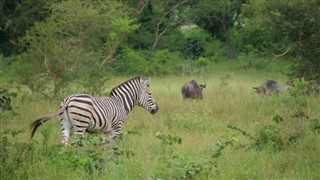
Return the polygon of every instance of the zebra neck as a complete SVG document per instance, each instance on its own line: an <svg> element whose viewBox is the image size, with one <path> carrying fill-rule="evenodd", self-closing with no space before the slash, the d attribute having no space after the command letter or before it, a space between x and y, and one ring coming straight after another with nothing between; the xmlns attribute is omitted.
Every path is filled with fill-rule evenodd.
<svg viewBox="0 0 320 180"><path fill-rule="evenodd" d="M116 98L120 100L122 105L124 106L122 107L126 110L127 114L131 111L136 104L136 99L134 95L129 93L115 93L110 96Z"/></svg>
<svg viewBox="0 0 320 180"><path fill-rule="evenodd" d="M135 105L135 100L134 102L133 98L129 98L127 99L122 99L122 101L125 111L126 109L127 114L132 110Z"/></svg>
<svg viewBox="0 0 320 180"><path fill-rule="evenodd" d="M129 113L133 108L138 101L138 95L140 91L141 86L140 84L140 80L139 78L135 78L122 84L118 86L113 89L112 90L110 94L111 97L115 97L121 99L123 106L127 113Z"/></svg>

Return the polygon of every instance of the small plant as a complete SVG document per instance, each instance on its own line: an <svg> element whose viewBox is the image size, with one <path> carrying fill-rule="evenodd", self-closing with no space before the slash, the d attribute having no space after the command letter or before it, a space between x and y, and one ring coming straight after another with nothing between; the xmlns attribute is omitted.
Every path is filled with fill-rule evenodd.
<svg viewBox="0 0 320 180"><path fill-rule="evenodd" d="M289 92L289 96L284 100L284 104L289 110L290 115L286 118L278 114L275 115L272 119L275 124L261 124L259 128L255 132L255 136L254 136L240 128L233 125L226 126L231 129L239 131L243 135L253 141L253 146L259 150L266 149L270 149L275 151L279 151L284 150L293 145L300 139L302 139L308 130L314 132L319 132L320 127L318 119L314 119L310 120L308 113L308 101L306 97L308 90L308 82L303 79L294 79L294 86Z"/></svg>
<svg viewBox="0 0 320 180"><path fill-rule="evenodd" d="M284 121L283 117L282 117L279 115L275 115L272 120L278 124L279 124L279 123Z"/></svg>
<svg viewBox="0 0 320 180"><path fill-rule="evenodd" d="M22 163L26 162L29 157L30 157L28 153L31 152L33 144L22 143L16 142L14 138L19 134L23 133L25 131L19 130L6 130L4 131L0 131L0 176L5 179L20 179L15 176L15 170L16 170L23 167ZM21 179L27 179L28 175L22 175L25 177Z"/></svg>
<svg viewBox="0 0 320 180"><path fill-rule="evenodd" d="M175 153L175 146L173 145L179 145L182 143L182 139L178 136L174 136L169 134L163 134L159 131L155 133L156 138L160 140L162 145L159 151L159 156L157 156L157 160L159 161L157 171L151 178L152 179L169 179L176 175L168 172L167 173L168 169L174 169L178 170L181 168L177 165L181 163L179 157L180 156ZM175 173L174 170L173 173Z"/></svg>
<svg viewBox="0 0 320 180"><path fill-rule="evenodd" d="M230 81L233 75L232 73L226 73L220 77L220 82L219 86L224 89L228 89L227 88L229 84L229 80Z"/></svg>
<svg viewBox="0 0 320 180"><path fill-rule="evenodd" d="M319 133L320 131L320 124L318 119L312 119L309 124L309 126L303 125L296 125L295 116L291 116L291 118L287 119L284 118L279 115L273 116L273 121L276 123L271 125L261 124L260 126L255 132L255 136L254 136L242 129L233 125L228 125L227 127L234 130L239 131L241 134L249 139L253 142L249 147L254 147L258 150L268 149L278 151L284 150L293 145L300 139L302 139L308 130L309 128L312 132ZM291 128L295 126L297 128Z"/></svg>
<svg viewBox="0 0 320 180"><path fill-rule="evenodd" d="M181 177L177 179L190 179L194 177L198 174L199 174L205 170L210 170L210 166L209 166L204 163L201 164L197 163L192 163L194 162L187 164L185 167L185 174Z"/></svg>
<svg viewBox="0 0 320 180"><path fill-rule="evenodd" d="M236 130L242 133L243 136L244 134L244 136L249 138L251 140L256 140L256 138L255 137L244 130L240 128L235 126L235 125L230 124L226 126L228 127L228 128Z"/></svg>
<svg viewBox="0 0 320 180"><path fill-rule="evenodd" d="M24 132L25 131L19 130L7 130L5 131L1 131L0 134L0 156L1 162L5 161L7 159L5 158L9 153L9 149L16 143L10 139L13 138L17 135Z"/></svg>
<svg viewBox="0 0 320 180"><path fill-rule="evenodd" d="M319 134L320 134L320 123L319 119L311 119L310 121L310 125L309 126L312 132Z"/></svg>
<svg viewBox="0 0 320 180"><path fill-rule="evenodd" d="M303 78L299 79L295 79L293 80L294 86L289 92L289 96L286 100L285 98L284 101L285 105L288 106L289 111L287 112L290 112L290 117L287 121L288 124L292 127L292 131L294 131L290 134L295 134L294 137L297 137L293 139L295 139L302 136L307 131L307 127L310 122L310 118L308 108L309 110L309 104L307 96L308 96L308 92L309 82Z"/></svg>
<svg viewBox="0 0 320 180"><path fill-rule="evenodd" d="M222 154L222 150L226 148L229 145L233 145L233 141L234 142L238 140L236 139L234 137L232 138L226 138L217 143L215 146L214 145L212 149L211 147L211 157L213 158L217 158L221 156Z"/></svg>
<svg viewBox="0 0 320 180"><path fill-rule="evenodd" d="M75 168L82 168L91 174L96 173L101 173L105 170L108 163L118 163L120 156L125 156L123 157L130 158L135 153L122 149L119 145L117 140L110 139L105 136L90 136L90 134L73 142L75 148L68 148L61 152L64 161L70 162Z"/></svg>
<svg viewBox="0 0 320 180"><path fill-rule="evenodd" d="M285 147L284 148L285 142L284 144L285 139L282 135L281 133L281 129L275 125L262 125L260 129L258 130L255 144L256 148L260 150L265 149L271 149L277 151L283 150Z"/></svg>
<svg viewBox="0 0 320 180"><path fill-rule="evenodd" d="M170 135L161 134L160 132L156 132L156 136L160 141L161 139L162 144L169 145L177 144L181 144L182 143L182 139L178 136L173 136L169 134Z"/></svg>
<svg viewBox="0 0 320 180"><path fill-rule="evenodd" d="M190 163L185 166L185 174L181 177L178 179L190 179L194 177L198 174L203 173L201 172L212 170L212 166L213 167L217 168L217 162L214 162L213 159L215 159L221 156L222 155L222 151L229 145L233 145L233 143L238 141L236 138L232 137L230 138L225 138L220 141L211 148L210 151L211 155L210 155L212 159L201 161L197 163L193 162ZM216 168L215 170L218 172L218 171Z"/></svg>
<svg viewBox="0 0 320 180"><path fill-rule="evenodd" d="M234 130L238 131L244 136L254 142L248 147L254 147L258 149L259 150L261 150L267 147L270 147L271 149L280 150L283 148L283 144L282 135L281 137L280 131L278 127L274 125L262 125L261 128L258 129L255 136L254 136L242 129L233 125L228 125L227 127Z"/></svg>
<svg viewBox="0 0 320 180"><path fill-rule="evenodd" d="M16 93L12 92L11 93L8 89L0 87L0 108L2 112L5 111L9 111L13 110L13 107L11 105L11 99L12 97L16 97L17 95Z"/></svg>

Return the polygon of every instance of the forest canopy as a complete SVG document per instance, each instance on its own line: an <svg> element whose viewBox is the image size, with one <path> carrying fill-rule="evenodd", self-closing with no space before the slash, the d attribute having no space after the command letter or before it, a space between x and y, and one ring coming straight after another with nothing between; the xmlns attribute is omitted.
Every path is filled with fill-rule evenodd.
<svg viewBox="0 0 320 180"><path fill-rule="evenodd" d="M244 59L250 59L244 68L264 68L259 64L255 64L255 59L262 59L266 67L270 61L278 60L290 63L291 67L287 74L290 78L303 78L316 84L320 84L320 2L315 0L308 1L294 0L286 1L278 0L274 1L260 0L164 0L160 1L148 0L114 0L110 1L74 0L59 1L55 0L43 0L17 1L3 0L0 5L1 10L0 33L1 38L0 51L1 74L29 87L33 91L45 93L46 87L52 86L53 99L69 83L76 81L89 88L94 93L99 93L102 84L115 74L129 75L133 74L150 75L159 75L193 73L209 64L224 61L240 61Z"/></svg>

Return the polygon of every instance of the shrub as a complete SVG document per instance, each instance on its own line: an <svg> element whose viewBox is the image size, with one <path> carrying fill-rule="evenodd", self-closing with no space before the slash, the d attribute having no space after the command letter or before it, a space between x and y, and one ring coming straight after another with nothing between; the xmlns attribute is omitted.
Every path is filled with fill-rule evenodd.
<svg viewBox="0 0 320 180"><path fill-rule="evenodd" d="M205 48L208 43L212 40L212 38L209 33L200 28L190 28L188 29L182 29L182 32L187 40L187 46L185 49L186 53L188 57L191 57L191 59L197 59L206 53L208 53ZM212 53L212 48L211 51Z"/></svg>
<svg viewBox="0 0 320 180"><path fill-rule="evenodd" d="M9 90L5 88L0 87L0 107L1 111L11 111L13 109L11 105L11 99L12 97L16 97L17 95L17 94L13 92L9 92Z"/></svg>
<svg viewBox="0 0 320 180"><path fill-rule="evenodd" d="M249 138L253 142L250 146L259 149L257 150L269 149L275 151L279 151L287 149L300 141L297 141L303 139L308 132L320 133L319 132L320 127L318 118L312 119L309 117L308 108L309 103L306 97L308 94L308 86L309 82L302 79L294 79L294 86L289 92L289 96L285 96L282 103L288 110L286 115L282 115L276 114L272 119L274 124L260 124L260 127L257 128L254 136L247 132L233 125L228 125L228 129L229 128L236 130L242 133L244 136Z"/></svg>
<svg viewBox="0 0 320 180"><path fill-rule="evenodd" d="M194 62L194 66L198 68L203 68L208 66L210 62L207 58L203 57L200 57Z"/></svg>
<svg viewBox="0 0 320 180"><path fill-rule="evenodd" d="M171 52L166 49L157 51L151 56L148 51L137 51L130 48L125 48L121 53L118 58L118 62L116 63L116 67L118 71L122 73L133 74L156 75L162 75L175 74L178 70L179 66L181 63L181 58L180 53L176 52Z"/></svg>

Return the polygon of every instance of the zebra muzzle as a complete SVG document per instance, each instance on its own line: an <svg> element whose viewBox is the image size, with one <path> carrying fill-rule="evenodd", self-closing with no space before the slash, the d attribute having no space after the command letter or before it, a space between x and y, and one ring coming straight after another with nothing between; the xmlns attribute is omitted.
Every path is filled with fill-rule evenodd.
<svg viewBox="0 0 320 180"><path fill-rule="evenodd" d="M156 104L155 108L151 109L150 113L151 111L151 115L152 114L158 113L157 112L159 109L158 105Z"/></svg>

